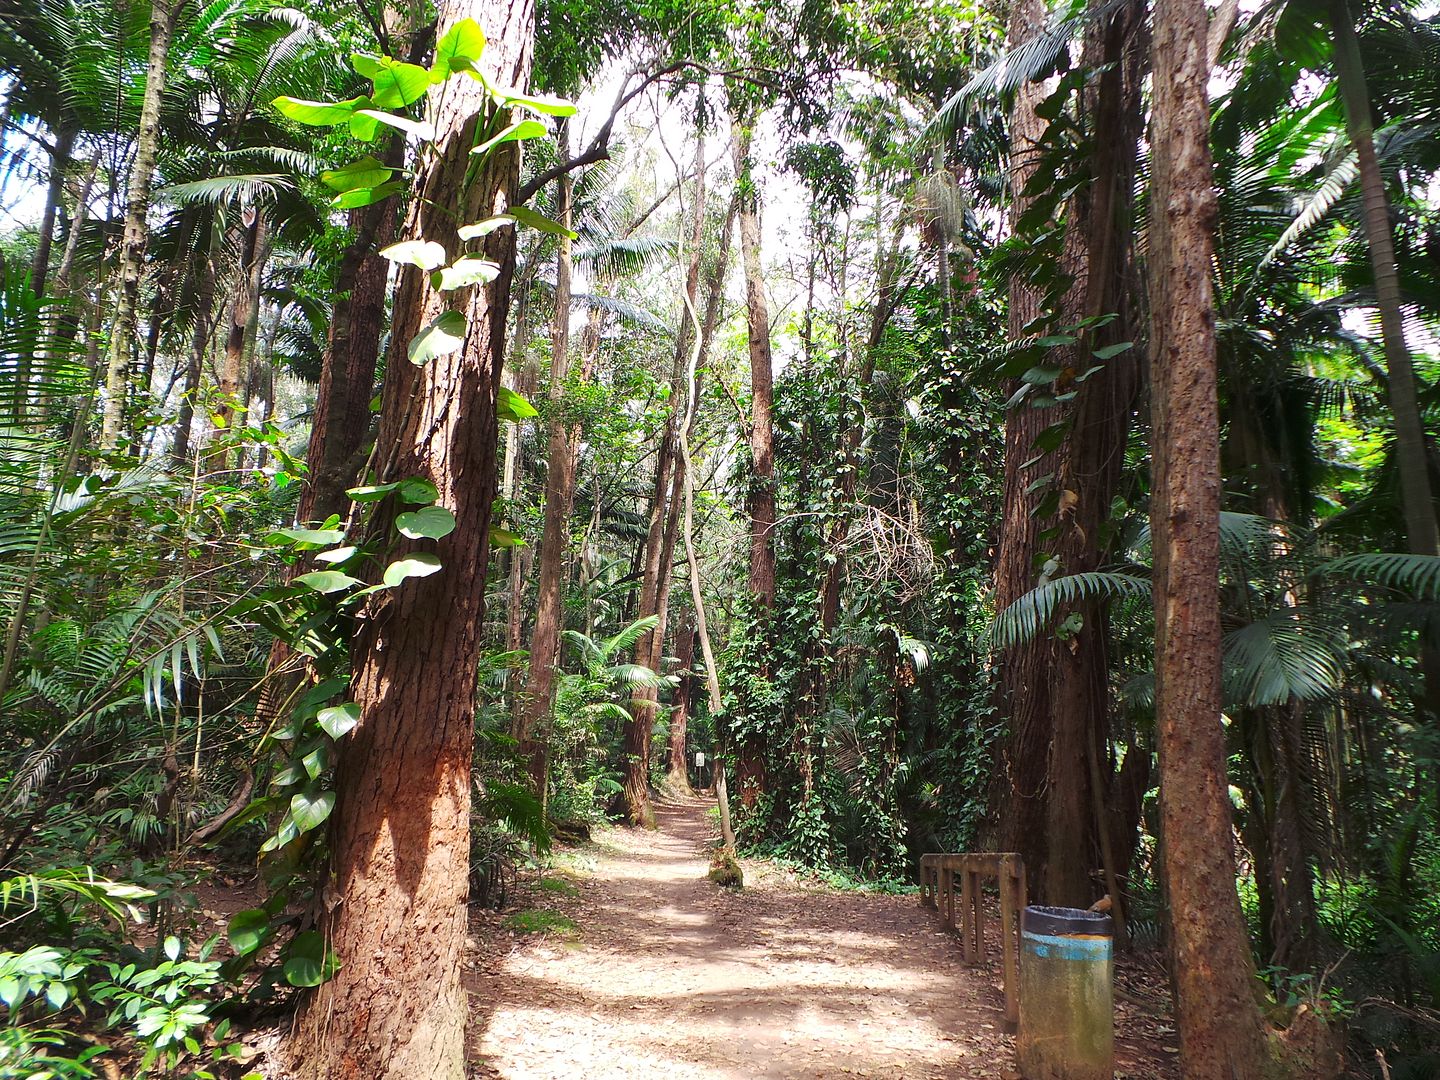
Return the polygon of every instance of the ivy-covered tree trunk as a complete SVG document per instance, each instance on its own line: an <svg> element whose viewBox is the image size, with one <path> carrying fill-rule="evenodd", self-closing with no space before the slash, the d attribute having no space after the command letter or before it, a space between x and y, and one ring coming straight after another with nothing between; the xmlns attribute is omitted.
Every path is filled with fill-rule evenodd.
<svg viewBox="0 0 1440 1080"><path fill-rule="evenodd" d="M130 364L148 231L147 217L160 140L160 112L167 79L168 56L179 7L178 0L152 0L148 59L135 151L127 192L126 212L118 265L117 297L109 328L109 350L105 380L105 399L100 442L101 451L112 451L118 446L125 422L130 390Z"/></svg>
<svg viewBox="0 0 1440 1080"><path fill-rule="evenodd" d="M1149 237L1153 454L1151 512L1156 630L1156 717L1160 756L1160 794L1164 863L1183 1074L1189 1080L1231 1080L1267 1076L1267 1039L1252 991L1254 965L1236 890L1225 737L1221 722L1221 640L1219 581L1219 420L1212 275L1217 200L1211 182L1206 9L1187 0L1157 0L1154 14L1151 218Z"/></svg>
<svg viewBox="0 0 1440 1080"><path fill-rule="evenodd" d="M1136 150L1139 138L1143 7L1134 1L1100 14L1090 29L1086 49L1089 62L1104 73L1079 99L1093 133L1092 182L1072 197L1060 268L1064 278L1055 301L1029 281L1012 280L1009 331L1015 341L1038 332L1041 316L1050 316L1045 333L1062 333L1085 317L1120 316L1103 328L1078 334L1079 342L1053 350L1064 358L1046 360L1063 371L1053 391L1074 396L1071 402L1042 409L1022 403L1007 415L1005 493L1000 560L997 569L997 606L1004 607L1037 585L1041 563L1051 562L1053 575L1098 570L1106 554L1106 522L1119 484L1131 417L1140 382L1138 360L1122 345L1135 337L1128 296L1132 289L1130 247ZM1001 669L1001 698L1011 720L996 800L1000 846L1021 852L1038 896L1050 903L1084 906L1097 894L1091 873L1104 863L1102 835L1106 780L1114 772L1107 752L1109 692L1104 605L1090 601L1065 613L1063 634L1048 626L1035 639L1007 650ZM1012 113L1012 213L1017 220L1030 206L1026 188L1041 166L1046 123L1034 110L1047 91L1034 83L1018 92ZM1044 28L1045 5L1026 2L1012 9L1011 41L1020 44ZM1058 446L1046 454L1038 440L1047 429L1062 432ZM1067 383L1098 364L1101 370Z"/></svg>
<svg viewBox="0 0 1440 1080"><path fill-rule="evenodd" d="M439 504L454 514L455 529L434 545L443 569L427 577L410 580L367 610L352 649L352 693L362 715L340 756L330 842L334 877L326 888L322 929L342 966L304 1004L292 1045L303 1076L328 1080L463 1080L468 1000L460 978L467 924L471 776L476 685L491 510L497 482L497 397L514 257L514 230L498 229L484 239L484 254L501 268L494 283L441 294L417 268L406 268L397 291L376 454L378 479L423 478L436 486ZM488 97L479 81L458 78L432 98L428 116L438 135L415 168L413 199L402 235L443 243L451 260L460 251L455 222L475 221L506 209L518 183L518 151L508 148L477 167L470 153ZM534 13L530 0L442 0L437 19L441 34L462 17L475 18L490 39L481 64L502 86L525 86L531 65ZM421 328L446 311L458 310L466 319L461 348L418 367L407 359L407 346Z"/></svg>

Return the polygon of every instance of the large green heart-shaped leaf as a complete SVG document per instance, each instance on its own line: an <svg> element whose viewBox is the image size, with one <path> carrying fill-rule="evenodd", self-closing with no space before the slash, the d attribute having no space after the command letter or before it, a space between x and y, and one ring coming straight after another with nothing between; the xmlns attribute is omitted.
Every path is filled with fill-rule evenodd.
<svg viewBox="0 0 1440 1080"><path fill-rule="evenodd" d="M417 552L390 563L384 572L383 578L384 584L393 587L410 578L431 576L442 568L441 560L436 555L426 552Z"/></svg>
<svg viewBox="0 0 1440 1080"><path fill-rule="evenodd" d="M473 155L483 155L505 143L541 138L548 134L548 129L543 122L533 120L523 120L510 125L496 135L475 147L469 152Z"/></svg>
<svg viewBox="0 0 1440 1080"><path fill-rule="evenodd" d="M499 419L515 422L521 421L538 416L538 411L521 395L514 391L502 386L497 392L497 415Z"/></svg>
<svg viewBox="0 0 1440 1080"><path fill-rule="evenodd" d="M481 258L466 257L432 275L432 283L439 291L447 291L472 285L489 283L499 275L500 268L497 264Z"/></svg>
<svg viewBox="0 0 1440 1080"><path fill-rule="evenodd" d="M336 191L342 193L361 188L374 188L390 180L394 171L369 154L358 160L334 170L325 170L320 173L321 182Z"/></svg>
<svg viewBox="0 0 1440 1080"><path fill-rule="evenodd" d="M521 224L550 234L568 236L571 240L578 238L578 233L568 229L560 223L527 207L521 206L509 207L507 213L512 216Z"/></svg>
<svg viewBox="0 0 1440 1080"><path fill-rule="evenodd" d="M451 533L456 527L455 518L449 510L438 506L428 506L418 510L400 514L396 520L396 526L403 535L411 539L428 538L437 540Z"/></svg>
<svg viewBox="0 0 1440 1080"><path fill-rule="evenodd" d="M429 121L417 120L387 112L369 109L359 109L356 114L357 118L361 118L392 127L425 141L433 140L436 136L435 128ZM368 137L357 132L357 137L366 138Z"/></svg>
<svg viewBox="0 0 1440 1080"><path fill-rule="evenodd" d="M403 185L398 181L390 181L374 187L355 188L337 195L332 201L332 205L339 209L354 209L380 202L402 190Z"/></svg>
<svg viewBox="0 0 1440 1080"><path fill-rule="evenodd" d="M478 222L461 226L457 231L462 240L469 240L482 237L501 228L513 225L517 220L513 214L498 214L482 220Z"/></svg>
<svg viewBox="0 0 1440 1080"><path fill-rule="evenodd" d="M334 807L336 796L333 791L319 791L309 789L293 796L290 805L290 816L299 832L310 831L326 821Z"/></svg>
<svg viewBox="0 0 1440 1080"><path fill-rule="evenodd" d="M331 126L348 122L357 110L370 104L370 99L363 96L339 102L321 102L282 96L274 98L272 103L279 112L288 118L309 126Z"/></svg>
<svg viewBox="0 0 1440 1080"><path fill-rule="evenodd" d="M286 957L282 969L287 982L295 987L313 987L319 985L334 975L340 967L333 954L326 949L323 936L317 931L306 931L295 936L286 951Z"/></svg>
<svg viewBox="0 0 1440 1080"><path fill-rule="evenodd" d="M438 316L419 332L409 343L407 354L411 363L420 366L440 356L455 352L463 346L467 326L466 321L459 312L447 311Z"/></svg>
<svg viewBox="0 0 1440 1080"><path fill-rule="evenodd" d="M427 93L431 84L430 71L417 65L397 61L389 57L376 57L363 54L351 54L351 65L361 76L370 79L374 86L373 103L383 108L403 108L415 103Z"/></svg>
<svg viewBox="0 0 1440 1080"><path fill-rule="evenodd" d="M414 265L423 270L429 271L441 266L446 262L447 255L443 246L436 242L420 239L414 239L393 244L379 251L380 256L392 262Z"/></svg>
<svg viewBox="0 0 1440 1080"><path fill-rule="evenodd" d="M474 19L466 18L458 21L447 30L436 43L435 56L430 72L432 83L442 83L453 72L466 70L481 56L486 44L486 38L482 29Z"/></svg>
<svg viewBox="0 0 1440 1080"><path fill-rule="evenodd" d="M337 740L354 728L360 719L361 712L358 703L348 702L341 705L320 710L317 716L318 725L329 735Z"/></svg>
<svg viewBox="0 0 1440 1080"><path fill-rule="evenodd" d="M338 571L325 570L307 573L296 577L293 582L317 592L327 594L342 591L352 586L362 584L360 580Z"/></svg>
<svg viewBox="0 0 1440 1080"><path fill-rule="evenodd" d="M254 908L238 912L230 919L227 928L227 937L236 954L242 956L255 952L264 944L270 933L270 916L264 909Z"/></svg>

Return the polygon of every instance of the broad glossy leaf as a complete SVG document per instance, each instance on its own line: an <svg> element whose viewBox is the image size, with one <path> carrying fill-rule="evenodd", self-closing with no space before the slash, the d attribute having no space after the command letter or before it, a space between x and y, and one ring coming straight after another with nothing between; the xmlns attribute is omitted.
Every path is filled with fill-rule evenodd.
<svg viewBox="0 0 1440 1080"><path fill-rule="evenodd" d="M513 88L490 86L491 93L501 105L518 106L542 114L560 117L570 116L576 113L577 107L573 102L554 96L542 94L527 94Z"/></svg>
<svg viewBox="0 0 1440 1080"><path fill-rule="evenodd" d="M296 544L328 545L338 543L346 537L344 531L336 529L311 529L296 527L275 529L266 538L267 543L278 543L285 541Z"/></svg>
<svg viewBox="0 0 1440 1080"><path fill-rule="evenodd" d="M334 170L325 170L320 173L320 181L337 192L346 192L361 188L374 188L389 181L395 171L386 166L370 154L358 160Z"/></svg>
<svg viewBox="0 0 1440 1080"><path fill-rule="evenodd" d="M392 262L414 265L424 270L429 271L445 264L447 254L443 246L433 241L419 239L399 242L378 251L380 256Z"/></svg>
<svg viewBox="0 0 1440 1080"><path fill-rule="evenodd" d="M403 186L399 181L391 181L372 188L357 188L338 195L332 201L333 206L340 209L353 209L377 203L399 192Z"/></svg>
<svg viewBox="0 0 1440 1080"><path fill-rule="evenodd" d="M318 986L332 976L340 967L334 956L326 950L323 936L317 931L306 931L295 936L286 951L286 957L282 969L286 980L290 985L298 987L311 987Z"/></svg>
<svg viewBox="0 0 1440 1080"><path fill-rule="evenodd" d="M329 563L342 563L347 561L361 550L355 545L348 545L318 552L313 557L318 561Z"/></svg>
<svg viewBox="0 0 1440 1080"><path fill-rule="evenodd" d="M464 318L459 312L447 311L438 316L423 328L410 342L407 351L408 360L413 364L423 365L438 357L455 352L463 346L467 325Z"/></svg>
<svg viewBox="0 0 1440 1080"><path fill-rule="evenodd" d="M339 102L321 102L282 96L271 101L275 108L288 118L309 126L331 126L348 122L357 110L370 104L370 99L363 96Z"/></svg>
<svg viewBox="0 0 1440 1080"><path fill-rule="evenodd" d="M430 71L431 80L435 83L443 82L453 72L465 70L481 57L486 44L486 38L482 29L474 19L466 18L458 21L444 33L436 44L435 59Z"/></svg>
<svg viewBox="0 0 1440 1080"><path fill-rule="evenodd" d="M525 541L516 534L498 526L492 526L489 531L489 541L491 546L495 548L507 548L525 546Z"/></svg>
<svg viewBox="0 0 1440 1080"><path fill-rule="evenodd" d="M408 504L415 505L428 505L434 503L438 498L438 491L435 485L430 481L420 477L411 477L399 482L398 486L399 498Z"/></svg>
<svg viewBox="0 0 1440 1080"><path fill-rule="evenodd" d="M293 795L290 804L290 815L300 833L310 831L326 821L333 809L336 797L334 791L320 791L309 790Z"/></svg>
<svg viewBox="0 0 1440 1080"><path fill-rule="evenodd" d="M550 234L567 236L572 240L578 238L578 234L566 228L561 224L527 207L521 206L510 207L507 213L515 218L518 223Z"/></svg>
<svg viewBox="0 0 1440 1080"><path fill-rule="evenodd" d="M439 571L442 567L441 561L436 555L426 552L418 552L393 561L385 570L383 580L386 585L393 587L412 577L427 577Z"/></svg>
<svg viewBox="0 0 1440 1080"><path fill-rule="evenodd" d="M431 76L428 69L382 56L379 60L379 71L365 76L371 79L374 86L373 103L383 108L403 108L413 104L425 96L431 84Z"/></svg>
<svg viewBox="0 0 1440 1080"><path fill-rule="evenodd" d="M348 702L338 706L322 709L317 716L317 721L322 730L332 738L338 740L355 727L361 717L359 704Z"/></svg>
<svg viewBox="0 0 1440 1080"><path fill-rule="evenodd" d="M507 213L493 216L478 222L461 226L458 230L458 234L462 240L469 240L482 237L501 228L514 224L517 220L515 216Z"/></svg>
<svg viewBox="0 0 1440 1080"><path fill-rule="evenodd" d="M508 388L501 386L497 395L497 415L499 419L517 422L538 416L538 412L523 396Z"/></svg>
<svg viewBox="0 0 1440 1080"><path fill-rule="evenodd" d="M392 113L369 109L357 110L356 116L366 118L395 128L425 141L433 140L437 135L430 121L416 120ZM366 137L357 133L357 137Z"/></svg>
<svg viewBox="0 0 1440 1080"><path fill-rule="evenodd" d="M364 584L360 580L338 571L322 570L299 575L294 579L295 583L320 593L327 594L342 591L355 585Z"/></svg>
<svg viewBox="0 0 1440 1080"><path fill-rule="evenodd" d="M270 916L263 908L253 908L237 912L229 921L227 928L227 938L231 946L238 955L247 955L259 949L264 943L270 932Z"/></svg>
<svg viewBox="0 0 1440 1080"><path fill-rule="evenodd" d="M499 265L479 257L466 257L458 260L452 265L442 269L432 276L432 283L440 292L480 284L485 284L495 280L500 271Z"/></svg>
<svg viewBox="0 0 1440 1080"><path fill-rule="evenodd" d="M505 143L540 138L548 135L548 129L542 122L534 120L523 120L512 124L493 137L478 145L469 152L473 155L482 155Z"/></svg>
<svg viewBox="0 0 1440 1080"><path fill-rule="evenodd" d="M400 514L396 520L396 528L405 536L411 539L428 538L437 540L450 534L456 527L455 517L448 509L438 506L427 506L417 510Z"/></svg>

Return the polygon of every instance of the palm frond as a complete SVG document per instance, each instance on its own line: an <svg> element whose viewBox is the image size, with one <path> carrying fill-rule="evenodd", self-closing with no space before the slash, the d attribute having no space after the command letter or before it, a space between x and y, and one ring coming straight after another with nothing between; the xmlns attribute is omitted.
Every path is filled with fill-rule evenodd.
<svg viewBox="0 0 1440 1080"><path fill-rule="evenodd" d="M1147 579L1130 574L1097 571L1064 576L1041 584L1019 598L997 615L989 631L990 641L995 648L1008 649L1032 640L1048 628L1059 611L1076 603L1148 596L1152 585Z"/></svg>

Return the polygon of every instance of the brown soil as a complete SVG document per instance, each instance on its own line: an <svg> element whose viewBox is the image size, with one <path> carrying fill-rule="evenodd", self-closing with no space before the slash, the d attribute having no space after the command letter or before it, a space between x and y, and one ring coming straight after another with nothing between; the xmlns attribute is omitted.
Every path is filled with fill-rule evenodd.
<svg viewBox="0 0 1440 1080"><path fill-rule="evenodd" d="M468 982L475 1010L470 1038L476 1077L515 1079L653 1077L665 1080L822 1077L925 1078L1014 1078L1013 1040L1002 1031L998 954L986 970L961 966L958 941L913 897L860 894L809 885L767 863L745 860L746 888L723 890L707 881L708 802L678 799L657 806L657 831L611 829L560 859L577 898L537 891L530 902L571 917L579 927L575 935L525 935L506 930L500 915L477 913ZM1167 1024L1120 1003L1117 1076L1151 1079L1175 1075Z"/></svg>

